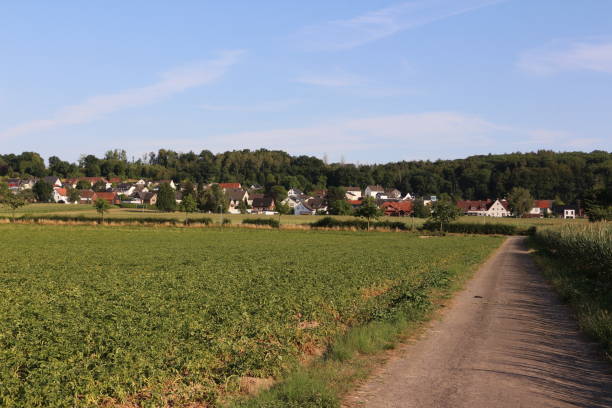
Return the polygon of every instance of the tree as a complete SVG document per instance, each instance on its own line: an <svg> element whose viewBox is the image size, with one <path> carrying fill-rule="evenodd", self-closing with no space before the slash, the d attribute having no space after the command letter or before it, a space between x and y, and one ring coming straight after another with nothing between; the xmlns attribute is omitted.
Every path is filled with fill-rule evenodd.
<svg viewBox="0 0 612 408"><path fill-rule="evenodd" d="M185 197L184 195L179 207L180 210L185 213L185 222L186 226L189 223L188 218L188 214L196 211L197 207L197 204L193 196L194 195L186 195Z"/></svg>
<svg viewBox="0 0 612 408"><path fill-rule="evenodd" d="M167 212L174 211L176 207L176 199L175 192L172 188L169 183L162 183L159 188L156 205L158 210Z"/></svg>
<svg viewBox="0 0 612 408"><path fill-rule="evenodd" d="M443 227L459 217L460 213L460 209L451 202L445 200L443 201L436 201L432 206L432 211L430 217L433 222L439 223L441 232L445 231Z"/></svg>
<svg viewBox="0 0 612 408"><path fill-rule="evenodd" d="M78 203L79 202L81 197L79 191L75 189L70 189L68 194L68 198L70 202L74 203Z"/></svg>
<svg viewBox="0 0 612 408"><path fill-rule="evenodd" d="M280 204L281 202L287 198L287 191L284 187L279 185L275 185L270 188L269 194L274 200L276 205Z"/></svg>
<svg viewBox="0 0 612 408"><path fill-rule="evenodd" d="M183 197L190 196L194 196L195 198L196 193L196 191L194 185L190 180L187 180L182 183L181 184ZM194 198L194 201L195 203L195 199Z"/></svg>
<svg viewBox="0 0 612 408"><path fill-rule="evenodd" d="M238 208L241 214L245 214L247 213L247 209L249 209L250 205L249 207L247 200L245 199L239 203Z"/></svg>
<svg viewBox="0 0 612 408"><path fill-rule="evenodd" d="M0 183L0 205L4 205L10 208L12 212L12 222L15 218L15 211L26 204L25 197L20 193L14 194L8 189L8 185L4 183Z"/></svg>
<svg viewBox="0 0 612 408"><path fill-rule="evenodd" d="M81 190L88 190L92 188L92 186L90 182L86 180L79 180L76 185L76 189Z"/></svg>
<svg viewBox="0 0 612 408"><path fill-rule="evenodd" d="M530 193L527 189L520 187L514 187L508 196L508 202L511 209L515 217L521 217L525 214L529 212L533 207L534 202L532 197Z"/></svg>
<svg viewBox="0 0 612 408"><path fill-rule="evenodd" d="M427 218L431 215L431 211L429 207L425 205L423 199L413 200L413 216L419 218Z"/></svg>
<svg viewBox="0 0 612 408"><path fill-rule="evenodd" d="M355 214L357 216L362 217L367 219L367 229L369 232L370 222L371 219L376 219L382 215L382 210L378 206L375 199L371 197L366 197L363 201L361 206L356 209Z"/></svg>
<svg viewBox="0 0 612 408"><path fill-rule="evenodd" d="M217 212L226 213L229 206L229 201L223 191L218 184L213 184L210 188L204 191L199 200L198 206L202 211Z"/></svg>
<svg viewBox="0 0 612 408"><path fill-rule="evenodd" d="M104 181L100 180L99 180L95 182L92 187L93 191L98 192L105 192L106 190L106 184Z"/></svg>
<svg viewBox="0 0 612 408"><path fill-rule="evenodd" d="M327 190L326 198L328 202L329 203L333 203L337 201L345 201L346 199L346 189L343 187L329 187Z"/></svg>
<svg viewBox="0 0 612 408"><path fill-rule="evenodd" d="M332 215L351 215L353 212L353 208L351 204L342 198L341 200L336 200L330 203L328 207L328 212Z"/></svg>
<svg viewBox="0 0 612 408"><path fill-rule="evenodd" d="M101 198L99 198L94 201L94 207L101 217L101 221L103 224L104 220L104 215L111 207L111 205L105 200Z"/></svg>
<svg viewBox="0 0 612 408"><path fill-rule="evenodd" d="M39 180L33 187L33 192L38 202L49 202L52 198L53 188L50 184L43 180Z"/></svg>

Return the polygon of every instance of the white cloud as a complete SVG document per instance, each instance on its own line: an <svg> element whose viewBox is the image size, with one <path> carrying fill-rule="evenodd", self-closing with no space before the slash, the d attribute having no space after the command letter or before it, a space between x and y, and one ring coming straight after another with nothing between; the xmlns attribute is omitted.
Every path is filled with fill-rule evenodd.
<svg viewBox="0 0 612 408"><path fill-rule="evenodd" d="M492 122L478 116L454 112L423 112L339 120L302 127L240 132L207 137L201 140L193 139L167 141L157 140L158 145L171 145L175 148L188 150L204 148L219 151L234 149L256 148L281 149L294 154L322 155L326 153L333 159L344 155L350 160L359 160L363 162L386 162L390 160L451 158L493 152L508 152L561 147L572 137L568 133L543 129L524 129Z"/></svg>
<svg viewBox="0 0 612 408"><path fill-rule="evenodd" d="M13 137L50 130L61 126L87 123L98 119L106 115L123 109L150 104L177 93L212 82L218 79L233 65L237 62L243 51L226 51L219 58L194 64L176 69L161 75L161 79L157 82L143 87L129 89L114 93L92 97L79 104L65 107L59 110L52 118L35 120L12 127L0 133L0 139Z"/></svg>
<svg viewBox="0 0 612 408"><path fill-rule="evenodd" d="M301 99L289 99L287 100L271 101L255 103L251 105L224 105L206 104L200 105L200 108L207 111L218 112L227 112L231 111L240 112L276 112L284 110L301 102Z"/></svg>
<svg viewBox="0 0 612 408"><path fill-rule="evenodd" d="M562 71L577 71L581 70L592 71L607 73L612 73L612 41L603 42L603 41L596 42L572 41L573 42L558 43L545 48L527 51L521 55L517 64L519 68L529 73L542 75L551 74Z"/></svg>
<svg viewBox="0 0 612 408"><path fill-rule="evenodd" d="M490 5L498 3L504 0L419 0L401 3L387 8L369 12L351 19L331 21L323 24L306 27L297 34L297 40L305 45L306 49L317 50L328 50L351 49L395 34L402 31L424 25L453 16L461 14Z"/></svg>

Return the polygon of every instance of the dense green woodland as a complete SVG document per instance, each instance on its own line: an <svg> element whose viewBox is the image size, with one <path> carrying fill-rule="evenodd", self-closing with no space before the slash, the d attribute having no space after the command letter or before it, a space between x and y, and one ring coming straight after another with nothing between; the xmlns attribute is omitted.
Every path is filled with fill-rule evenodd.
<svg viewBox="0 0 612 408"><path fill-rule="evenodd" d="M54 175L62 177L83 176L117 176L130 178L173 179L177 181L188 179L197 182L240 182L244 184L281 185L309 190L331 186L365 186L371 184L378 184L421 195L447 193L456 198L471 199L503 197L515 186L527 188L535 198L559 198L567 203L596 196L599 201L609 201L612 190L612 152L594 151L590 153L541 151L529 153L472 156L464 159L428 161L403 161L384 164L358 165L339 163L326 164L323 160L310 156L292 156L282 151L256 150L242 150L214 154L209 151L182 153L161 149L156 153L150 153L140 160L129 160L124 150L109 150L102 159L92 155L83 155L78 163L69 163L55 156L49 158L47 167L41 155L33 152L0 155L0 176L37 176Z"/></svg>

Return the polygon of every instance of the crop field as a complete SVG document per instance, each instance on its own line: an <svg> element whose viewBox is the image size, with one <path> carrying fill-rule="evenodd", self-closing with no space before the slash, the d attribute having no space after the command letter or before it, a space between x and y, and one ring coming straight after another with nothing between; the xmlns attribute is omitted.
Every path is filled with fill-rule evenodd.
<svg viewBox="0 0 612 408"><path fill-rule="evenodd" d="M476 267L503 239L490 236L454 236L422 238L406 233L274 230L14 225L0 225L2 256L0 269L0 407L133 406L215 406L222 397L236 391L236 384L244 377L277 378L318 355L331 341L349 328L374 319L379 319L406 303L416 307L427 302L428 290Z"/></svg>

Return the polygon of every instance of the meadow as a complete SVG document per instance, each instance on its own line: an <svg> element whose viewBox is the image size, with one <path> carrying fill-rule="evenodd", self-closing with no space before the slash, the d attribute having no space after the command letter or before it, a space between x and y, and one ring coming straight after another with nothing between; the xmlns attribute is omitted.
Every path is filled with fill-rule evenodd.
<svg viewBox="0 0 612 408"><path fill-rule="evenodd" d="M37 203L24 206L15 212L15 216L77 216L94 219L98 219L99 215L91 205L81 204L77 205L63 204L41 204ZM531 226L581 225L588 223L587 219L533 218L501 218L462 216L456 222L465 223L500 224L514 225L527 228ZM112 207L106 216L110 218L121 219L155 218L173 220L185 220L185 214L178 212L162 212L151 209L140 209ZM239 224L245 219L258 218L267 219L278 216L247 214L214 214L197 212L189 215L190 219L210 218L216 223L220 223L222 219L230 220L232 224ZM327 216L309 215L297 216L284 214L281 218L281 224L290 225L308 224L320 220ZM427 219L407 217L396 217L382 216L380 221L399 221L411 226L420 227ZM13 214L7 207L0 207L0 216L9 217ZM352 220L356 217L348 216L332 216L340 220Z"/></svg>
<svg viewBox="0 0 612 408"><path fill-rule="evenodd" d="M54 226L1 224L2 255L0 271L0 407L130 406L214 406L239 391L243 378L278 380L298 367L320 357L333 340L369 323L431 307L430 293L475 269L503 239L495 236L450 236L421 238L414 234L394 234L383 232L359 232L208 228L204 229L86 226Z"/></svg>

